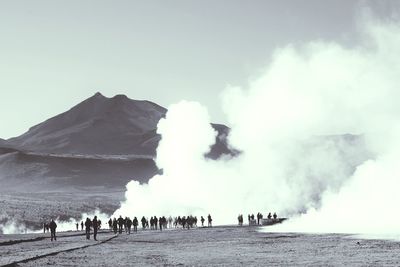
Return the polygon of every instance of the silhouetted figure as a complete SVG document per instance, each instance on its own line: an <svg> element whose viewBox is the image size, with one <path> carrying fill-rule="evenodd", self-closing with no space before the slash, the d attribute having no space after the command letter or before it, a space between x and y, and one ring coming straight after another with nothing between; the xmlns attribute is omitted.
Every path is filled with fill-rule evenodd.
<svg viewBox="0 0 400 267"><path fill-rule="evenodd" d="M97 218L97 216L95 216L92 222L93 228L93 236L94 240L98 241L97 240L97 235L99 224Z"/></svg>
<svg viewBox="0 0 400 267"><path fill-rule="evenodd" d="M275 212L273 215L274 220L278 219L277 218L277 214Z"/></svg>
<svg viewBox="0 0 400 267"><path fill-rule="evenodd" d="M118 230L118 223L115 217L113 220L113 228L114 234L117 234Z"/></svg>
<svg viewBox="0 0 400 267"><path fill-rule="evenodd" d="M183 216L181 220L183 229L184 229L187 223L187 220L185 216Z"/></svg>
<svg viewBox="0 0 400 267"><path fill-rule="evenodd" d="M122 231L124 223L124 220L121 215L118 219L118 228L119 234L122 234Z"/></svg>
<svg viewBox="0 0 400 267"><path fill-rule="evenodd" d="M129 217L126 219L127 229L128 234L132 233L131 232L131 228L133 223L131 219Z"/></svg>
<svg viewBox="0 0 400 267"><path fill-rule="evenodd" d="M111 231L113 229L112 225L113 227L113 223L111 217L108 222L109 228Z"/></svg>
<svg viewBox="0 0 400 267"><path fill-rule="evenodd" d="M48 224L44 223L43 224L43 233L46 233L46 225Z"/></svg>
<svg viewBox="0 0 400 267"><path fill-rule="evenodd" d="M238 218L238 225L241 226L243 225L243 215L239 215Z"/></svg>
<svg viewBox="0 0 400 267"><path fill-rule="evenodd" d="M153 221L154 225L154 229L157 230L158 228L158 219L155 215Z"/></svg>
<svg viewBox="0 0 400 267"><path fill-rule="evenodd" d="M257 224L260 225L260 220L262 219L262 215L259 211L257 214Z"/></svg>
<svg viewBox="0 0 400 267"><path fill-rule="evenodd" d="M53 241L53 238L55 242L56 240L56 231L57 225L54 221L53 219L52 219L49 225L49 226L51 233L51 241Z"/></svg>
<svg viewBox="0 0 400 267"><path fill-rule="evenodd" d="M138 222L139 224L137 217L134 217L133 222L132 220L133 227L133 231L136 232L137 232Z"/></svg>
<svg viewBox="0 0 400 267"><path fill-rule="evenodd" d="M208 216L208 227L212 227L212 218L210 214Z"/></svg>
<svg viewBox="0 0 400 267"><path fill-rule="evenodd" d="M84 225L83 221L81 221L81 229L83 232Z"/></svg>
<svg viewBox="0 0 400 267"><path fill-rule="evenodd" d="M143 230L144 228L145 230L146 226L147 221L145 217L143 216L141 220Z"/></svg>
<svg viewBox="0 0 400 267"><path fill-rule="evenodd" d="M273 217L272 216L270 212L267 217L269 220Z"/></svg>
<svg viewBox="0 0 400 267"><path fill-rule="evenodd" d="M204 224L205 220L203 216L201 216L201 222L203 228L204 226Z"/></svg>
<svg viewBox="0 0 400 267"><path fill-rule="evenodd" d="M86 239L90 240L90 232L92 224L92 223L88 217L85 222L85 227Z"/></svg>
<svg viewBox="0 0 400 267"><path fill-rule="evenodd" d="M248 214L248 224L251 225L251 216L252 215Z"/></svg>
<svg viewBox="0 0 400 267"><path fill-rule="evenodd" d="M79 231L79 223L76 223L76 231Z"/></svg>
<svg viewBox="0 0 400 267"><path fill-rule="evenodd" d="M160 231L162 231L163 225L163 219L161 216L159 219L159 227Z"/></svg>

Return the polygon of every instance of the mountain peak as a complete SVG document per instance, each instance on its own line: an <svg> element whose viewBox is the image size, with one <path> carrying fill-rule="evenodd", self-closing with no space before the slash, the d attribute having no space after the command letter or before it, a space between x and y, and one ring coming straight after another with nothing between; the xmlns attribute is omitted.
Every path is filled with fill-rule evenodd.
<svg viewBox="0 0 400 267"><path fill-rule="evenodd" d="M106 97L99 92L97 92L92 96L95 97L99 98L103 98Z"/></svg>

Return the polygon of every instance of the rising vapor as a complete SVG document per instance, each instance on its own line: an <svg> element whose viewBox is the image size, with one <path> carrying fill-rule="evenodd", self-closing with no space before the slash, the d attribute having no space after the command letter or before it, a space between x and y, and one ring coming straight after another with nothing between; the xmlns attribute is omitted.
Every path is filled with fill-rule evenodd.
<svg viewBox="0 0 400 267"><path fill-rule="evenodd" d="M342 232L361 233L399 233L400 217L396 212L400 197L396 189L400 187L398 160L400 156L400 106L398 102L400 94L400 24L396 22L381 22L370 19L363 22L362 39L358 46L348 48L337 43L316 41L299 46L290 45L275 52L271 63L264 71L260 78L250 82L248 88L229 87L223 94L223 106L232 129L229 139L231 146L243 152L238 157L221 159L217 161L208 160L203 156L214 142L216 134L211 127L207 109L198 103L182 101L170 107L166 117L159 122L158 132L163 136L157 151L157 165L164 170L164 174L153 177L148 184L141 185L133 180L127 186L126 199L114 215L138 216L169 215L213 215L216 223L234 223L238 214L275 211L282 215L300 216L274 230L281 231Z"/></svg>

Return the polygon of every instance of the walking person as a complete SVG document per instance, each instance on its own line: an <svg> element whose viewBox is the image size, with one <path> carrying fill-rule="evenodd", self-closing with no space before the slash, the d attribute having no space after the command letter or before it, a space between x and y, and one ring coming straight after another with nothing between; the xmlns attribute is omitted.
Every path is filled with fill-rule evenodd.
<svg viewBox="0 0 400 267"><path fill-rule="evenodd" d="M53 219L52 219L49 225L49 226L51 233L51 241L53 241L53 238L55 242L56 240L56 231L57 225L54 221Z"/></svg>
<svg viewBox="0 0 400 267"><path fill-rule="evenodd" d="M127 229L127 233L130 234L131 232L131 228L133 223L131 219L128 217L126 220Z"/></svg>
<svg viewBox="0 0 400 267"><path fill-rule="evenodd" d="M122 233L124 222L124 220L121 215L118 219L118 230L119 234L123 234Z"/></svg>
<svg viewBox="0 0 400 267"><path fill-rule="evenodd" d="M137 217L134 217L132 224L133 222L133 231L136 232L137 232L138 222L139 224Z"/></svg>
<svg viewBox="0 0 400 267"><path fill-rule="evenodd" d="M208 216L208 227L212 227L212 218L210 214Z"/></svg>
<svg viewBox="0 0 400 267"><path fill-rule="evenodd" d="M113 228L114 234L117 234L118 230L118 223L115 217L113 220Z"/></svg>
<svg viewBox="0 0 400 267"><path fill-rule="evenodd" d="M87 218L85 223L86 237L87 240L90 240L90 231L92 223L89 218Z"/></svg>
<svg viewBox="0 0 400 267"><path fill-rule="evenodd" d="M95 216L92 222L93 228L93 236L95 241L97 241L97 236L98 228L99 224L98 223L97 216Z"/></svg>

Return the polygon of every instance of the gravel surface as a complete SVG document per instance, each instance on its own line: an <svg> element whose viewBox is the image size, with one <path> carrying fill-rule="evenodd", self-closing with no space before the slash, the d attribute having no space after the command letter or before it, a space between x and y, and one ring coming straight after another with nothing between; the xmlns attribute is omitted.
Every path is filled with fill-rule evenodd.
<svg viewBox="0 0 400 267"><path fill-rule="evenodd" d="M223 226L221 227L189 229L191 230L174 229L161 231L140 231L136 234L127 235L124 233L115 237L110 233L102 233L99 237L100 242L88 241L82 236L76 236L72 233L60 234L65 236L52 243L49 239L32 242L26 242L5 246L0 246L0 265L29 259L24 263L20 263L16 266L174 266L321 266L400 266L400 242L383 240L370 240L358 239L349 235L325 234L318 235L286 233L262 233L258 227L247 227ZM36 255L45 255L41 258L28 260Z"/></svg>

